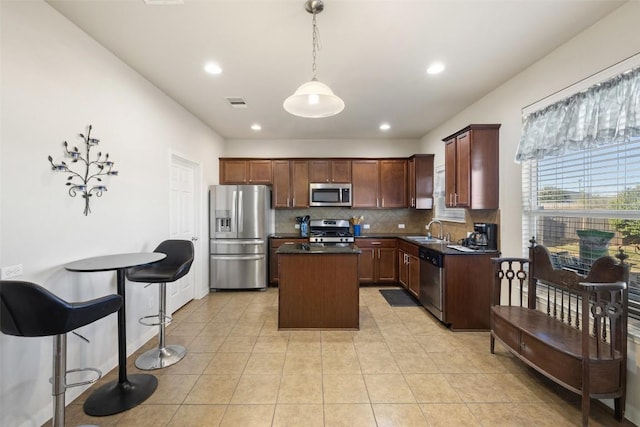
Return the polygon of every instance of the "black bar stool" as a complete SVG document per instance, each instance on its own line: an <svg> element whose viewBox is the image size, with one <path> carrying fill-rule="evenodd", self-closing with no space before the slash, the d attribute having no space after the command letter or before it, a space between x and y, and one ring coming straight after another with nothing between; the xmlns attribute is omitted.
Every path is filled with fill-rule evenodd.
<svg viewBox="0 0 640 427"><path fill-rule="evenodd" d="M159 314L145 316L139 319L140 323L149 326L159 326L159 343L157 348L147 351L137 358L135 364L139 369L150 370L163 368L174 364L181 360L186 354L185 346L178 345L165 345L165 326L172 321L172 317L166 314L166 283L175 281L186 275L190 270L194 257L194 247L192 241L182 240L165 240L153 251L166 254L166 258L159 262L148 266L134 267L127 270L126 275L127 279L132 282L159 283ZM157 319L157 322L148 322L147 319Z"/></svg>
<svg viewBox="0 0 640 427"><path fill-rule="evenodd" d="M53 336L53 361L52 394L54 399L52 423L54 427L64 427L65 395L66 388L94 383L103 375L100 371L93 368L75 369L66 371L66 356L67 352L66 333L91 323L117 311L123 302L119 295L111 295L83 302L68 303L39 285L22 281L0 281L0 329L4 334L25 337L34 337ZM82 382L66 384L66 376L67 372L78 372L88 370L98 374L97 378Z"/></svg>

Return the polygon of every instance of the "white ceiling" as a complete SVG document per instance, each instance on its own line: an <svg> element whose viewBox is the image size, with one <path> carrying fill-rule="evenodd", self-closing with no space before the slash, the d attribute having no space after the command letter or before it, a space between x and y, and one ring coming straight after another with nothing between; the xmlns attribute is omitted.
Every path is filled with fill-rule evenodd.
<svg viewBox="0 0 640 427"><path fill-rule="evenodd" d="M345 101L345 110L337 116L320 119L308 119L291 116L283 110L282 103L298 86L311 78L311 15L304 10L304 0L183 0L182 4L148 5L142 0L46 0L49 4L226 139L420 138L430 130L553 50L624 3L617 0L325 0L325 11L316 16L322 45L317 58L317 77ZM441 75L426 75L427 65L436 60L444 62L447 68ZM222 75L214 76L205 73L202 68L207 61L216 61L223 69ZM225 101L225 97L243 97L249 108L234 109ZM392 128L384 133L377 128L381 122L389 122ZM249 129L254 122L262 125L260 132Z"/></svg>

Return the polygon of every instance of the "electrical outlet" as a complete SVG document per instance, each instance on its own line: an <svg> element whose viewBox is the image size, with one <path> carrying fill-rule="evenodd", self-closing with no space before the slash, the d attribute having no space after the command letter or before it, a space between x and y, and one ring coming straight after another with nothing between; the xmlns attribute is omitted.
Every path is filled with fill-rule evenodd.
<svg viewBox="0 0 640 427"><path fill-rule="evenodd" d="M363 228L366 229L370 229L370 224L363 224Z"/></svg>
<svg viewBox="0 0 640 427"><path fill-rule="evenodd" d="M404 229L405 228L405 224L398 224L398 228L400 229Z"/></svg>
<svg viewBox="0 0 640 427"><path fill-rule="evenodd" d="M23 265L21 264L16 264L16 265L4 267L1 268L1 278L4 279L9 279L14 277L21 276L23 273Z"/></svg>
<svg viewBox="0 0 640 427"><path fill-rule="evenodd" d="M296 229L300 229L300 224L295 224L294 227Z"/></svg>

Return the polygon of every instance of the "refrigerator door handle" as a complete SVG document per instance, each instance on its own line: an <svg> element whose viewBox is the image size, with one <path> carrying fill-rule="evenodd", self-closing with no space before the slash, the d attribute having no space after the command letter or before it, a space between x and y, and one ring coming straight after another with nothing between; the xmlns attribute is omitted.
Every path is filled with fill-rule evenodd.
<svg viewBox="0 0 640 427"><path fill-rule="evenodd" d="M232 222L231 227L231 231L237 233L237 192L235 189L232 193L231 219Z"/></svg>
<svg viewBox="0 0 640 427"><path fill-rule="evenodd" d="M238 232L241 233L243 232L243 226L244 222L243 213L243 191L241 190L237 192L239 193L238 200Z"/></svg>
<svg viewBox="0 0 640 427"><path fill-rule="evenodd" d="M211 259L218 260L236 260L240 261L241 260L260 260L265 258L265 254L262 254L258 255L247 256L229 255L211 255Z"/></svg>

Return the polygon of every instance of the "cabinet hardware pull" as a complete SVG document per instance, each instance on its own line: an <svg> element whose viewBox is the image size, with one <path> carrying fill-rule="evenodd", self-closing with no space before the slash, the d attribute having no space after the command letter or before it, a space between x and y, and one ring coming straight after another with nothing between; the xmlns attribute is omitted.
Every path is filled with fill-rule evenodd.
<svg viewBox="0 0 640 427"><path fill-rule="evenodd" d="M373 241L375 242L371 242L371 245L380 245L381 243L382 242Z"/></svg>
<svg viewBox="0 0 640 427"><path fill-rule="evenodd" d="M384 198L380 199L382 200L382 207L384 207Z"/></svg>
<svg viewBox="0 0 640 427"><path fill-rule="evenodd" d="M292 207L295 207L296 206L295 197L292 199Z"/></svg>

